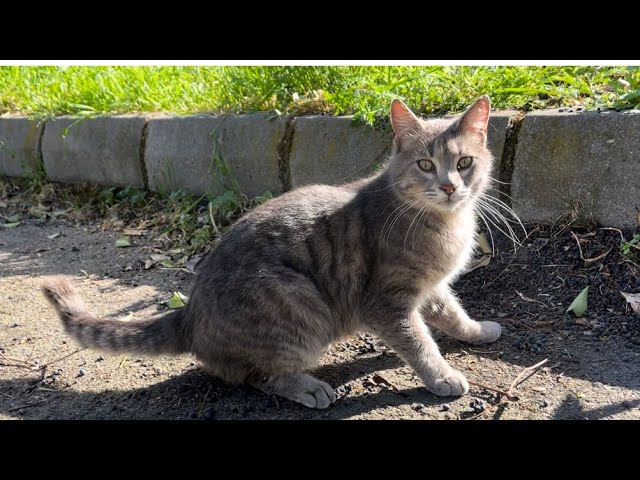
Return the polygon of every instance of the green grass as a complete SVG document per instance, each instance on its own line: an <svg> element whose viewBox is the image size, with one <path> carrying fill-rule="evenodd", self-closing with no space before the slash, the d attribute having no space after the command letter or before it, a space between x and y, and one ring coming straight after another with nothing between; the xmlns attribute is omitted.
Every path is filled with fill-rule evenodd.
<svg viewBox="0 0 640 480"><path fill-rule="evenodd" d="M172 259L181 268L192 254L203 252L210 247L213 240L223 234L234 222L248 211L272 197L270 192L254 198L249 198L237 191L226 189L222 195L195 195L180 191L166 193L145 191L134 187L107 187L87 184L67 185L22 178L5 179L0 177L0 231L5 228L19 228L10 224L29 218L45 219L50 218L61 218L76 222L83 222L87 220L100 220L102 228L119 231L128 228L147 230L154 239L155 246L164 252L170 252Z"/></svg>
<svg viewBox="0 0 640 480"><path fill-rule="evenodd" d="M630 260L640 261L640 234L635 234L631 240L627 241L622 241L621 246L622 253Z"/></svg>
<svg viewBox="0 0 640 480"><path fill-rule="evenodd" d="M64 114L86 115L157 111L178 113L267 111L296 114L326 112L339 115L354 113L359 120L370 123L386 116L391 99L399 97L420 114L458 113L479 96L488 92L495 108L502 109L511 108L527 110L548 107L581 104L591 107L639 108L640 102L640 69L636 67L390 67L362 67L354 66L332 67L257 67L0 67L0 112L17 112L41 117Z"/></svg>

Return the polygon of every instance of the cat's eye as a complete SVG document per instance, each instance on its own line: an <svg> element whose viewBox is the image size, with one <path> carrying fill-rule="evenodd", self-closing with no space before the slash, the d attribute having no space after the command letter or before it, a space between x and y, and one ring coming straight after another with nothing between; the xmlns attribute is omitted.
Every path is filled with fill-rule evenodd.
<svg viewBox="0 0 640 480"><path fill-rule="evenodd" d="M473 161L473 157L468 156L461 158L458 162L457 170L461 170L466 169L470 167L472 165Z"/></svg>
<svg viewBox="0 0 640 480"><path fill-rule="evenodd" d="M436 168L435 167L432 161L427 159L423 159L418 161L418 165L422 170L426 172L430 172L434 170Z"/></svg>

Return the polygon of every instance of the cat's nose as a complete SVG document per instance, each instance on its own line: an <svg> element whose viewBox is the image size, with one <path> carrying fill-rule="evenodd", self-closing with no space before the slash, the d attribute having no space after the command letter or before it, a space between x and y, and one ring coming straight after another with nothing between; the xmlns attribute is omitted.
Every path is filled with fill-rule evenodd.
<svg viewBox="0 0 640 480"><path fill-rule="evenodd" d="M440 187L439 188L445 192L449 197L453 194L457 187L451 184L447 184L445 185L440 185Z"/></svg>

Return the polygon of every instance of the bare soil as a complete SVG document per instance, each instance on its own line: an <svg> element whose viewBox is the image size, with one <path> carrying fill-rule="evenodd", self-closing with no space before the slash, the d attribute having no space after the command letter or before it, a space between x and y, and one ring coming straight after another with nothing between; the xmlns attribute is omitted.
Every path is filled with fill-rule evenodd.
<svg viewBox="0 0 640 480"><path fill-rule="evenodd" d="M98 221L78 224L61 220L25 220L18 228L0 229L0 419L494 419L640 419L640 316L632 312L618 291L640 292L640 280L633 266L624 262L619 252L619 232L605 230L579 235L585 258L594 258L612 248L611 252L598 262L583 262L575 238L566 230L553 235L539 228L514 255L508 241L498 241L498 253L489 266L464 275L454 286L472 317L500 321L504 334L495 344L474 348L438 334L437 339L448 361L473 381L504 391L524 369L548 358L548 362L514 390L520 400L508 402L503 395L475 386L462 398L439 398L426 391L410 368L376 339L364 333L333 346L315 374L337 388L340 397L335 405L324 411L310 410L283 399L267 396L249 387L231 387L203 372L190 356L163 358L112 355L89 349L79 352L38 290L43 276L56 274L69 275L94 313L105 316L139 319L166 309L163 303L175 290L188 294L194 274L183 269L143 268L153 246L153 235L131 237L134 245L129 248L115 248L117 231L102 231ZM570 301L588 284L591 288L588 313L580 320L565 312Z"/></svg>

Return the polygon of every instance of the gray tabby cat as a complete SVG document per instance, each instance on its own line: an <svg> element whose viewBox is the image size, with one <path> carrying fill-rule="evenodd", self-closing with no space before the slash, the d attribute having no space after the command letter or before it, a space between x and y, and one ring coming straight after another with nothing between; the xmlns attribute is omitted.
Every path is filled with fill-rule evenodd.
<svg viewBox="0 0 640 480"><path fill-rule="evenodd" d="M457 339L476 344L494 342L502 331L496 322L471 320L450 289L451 282L461 273L475 248L475 206L487 188L493 157L486 147L490 100L484 95L457 119L420 120L400 100L392 101L393 151L385 168L371 177L341 186L314 185L291 191L260 206L237 222L201 263L188 306L158 318L131 322L99 318L89 312L67 279L55 278L47 280L42 290L58 311L67 332L83 346L118 352L134 352L142 354L194 354L210 373L228 382L250 384L265 392L278 395L312 408L326 408L337 399L332 387L307 373L332 342L363 329L380 337L416 371L429 391L441 396L464 395L470 386L462 373L448 365L430 334L428 324Z"/></svg>

